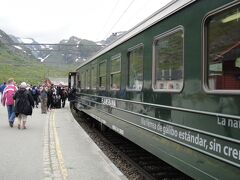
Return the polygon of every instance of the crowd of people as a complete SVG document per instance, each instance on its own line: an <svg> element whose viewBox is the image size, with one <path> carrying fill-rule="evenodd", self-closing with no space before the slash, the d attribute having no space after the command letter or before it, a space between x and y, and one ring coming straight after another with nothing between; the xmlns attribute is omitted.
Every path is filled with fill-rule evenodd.
<svg viewBox="0 0 240 180"><path fill-rule="evenodd" d="M33 108L38 108L40 102L41 104L41 114L47 114L47 112L54 108L64 108L66 100L68 96L68 88L62 85L55 86L55 85L48 86L44 84L37 86L32 86L23 81L20 85L17 85L13 78L9 78L7 82L3 82L0 86L0 93L1 97L0 97L2 105L7 107L9 126L13 127L16 116L18 120L18 126L17 124L18 129L26 129L27 116L32 115Z"/></svg>

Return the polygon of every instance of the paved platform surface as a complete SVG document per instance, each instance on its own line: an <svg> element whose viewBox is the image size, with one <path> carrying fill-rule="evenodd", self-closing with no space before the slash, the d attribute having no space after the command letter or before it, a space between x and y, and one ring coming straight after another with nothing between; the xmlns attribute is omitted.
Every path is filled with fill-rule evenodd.
<svg viewBox="0 0 240 180"><path fill-rule="evenodd" d="M0 180L53 180L80 180L109 180L126 179L124 175L118 170L89 137L73 118L68 106L63 109L55 109L47 114L41 114L39 109L34 108L33 115L28 117L26 130L17 130L17 119L15 120L14 127L10 128L8 124L6 107L0 106Z"/></svg>

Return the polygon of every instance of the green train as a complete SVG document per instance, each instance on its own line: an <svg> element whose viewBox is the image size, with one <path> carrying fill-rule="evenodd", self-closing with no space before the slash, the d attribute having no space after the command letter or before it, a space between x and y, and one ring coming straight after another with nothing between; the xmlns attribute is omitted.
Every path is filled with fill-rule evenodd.
<svg viewBox="0 0 240 180"><path fill-rule="evenodd" d="M69 73L69 85L74 87L77 91L73 106L79 111L85 113L99 121L103 126L107 126L181 171L195 179L240 179L240 173L240 0L175 0L159 10L150 17L133 28L110 45L106 47L79 67L73 72Z"/></svg>

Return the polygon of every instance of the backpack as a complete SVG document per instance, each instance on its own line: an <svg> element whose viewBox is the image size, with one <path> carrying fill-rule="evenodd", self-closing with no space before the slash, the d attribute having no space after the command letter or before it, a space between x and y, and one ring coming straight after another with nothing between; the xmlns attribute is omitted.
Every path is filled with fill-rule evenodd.
<svg viewBox="0 0 240 180"><path fill-rule="evenodd" d="M15 92L13 91L10 91L6 92L6 104L9 105L13 105L14 103L14 99L13 99Z"/></svg>
<svg viewBox="0 0 240 180"><path fill-rule="evenodd" d="M15 86L11 85L7 86L4 90L3 98L2 99L3 105L12 105L14 104L14 100L13 97L16 91L17 90Z"/></svg>

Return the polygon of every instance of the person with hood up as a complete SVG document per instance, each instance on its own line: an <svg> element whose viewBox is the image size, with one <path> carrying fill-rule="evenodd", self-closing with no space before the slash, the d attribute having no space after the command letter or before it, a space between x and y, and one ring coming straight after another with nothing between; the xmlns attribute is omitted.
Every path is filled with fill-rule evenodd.
<svg viewBox="0 0 240 180"><path fill-rule="evenodd" d="M25 88L27 88L27 84L24 82L22 82L19 89L16 93L13 98L14 98L15 102L15 112L16 116L18 119L18 129L21 129L21 124L23 129L26 129L26 125L27 117L28 115L32 115L32 109L34 106L34 100L31 94L32 93Z"/></svg>

